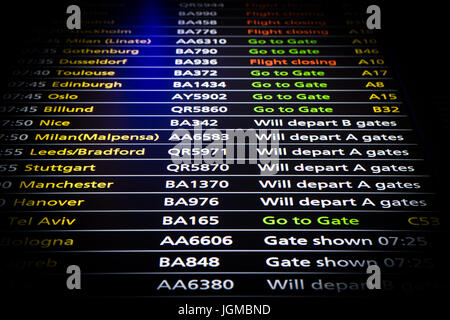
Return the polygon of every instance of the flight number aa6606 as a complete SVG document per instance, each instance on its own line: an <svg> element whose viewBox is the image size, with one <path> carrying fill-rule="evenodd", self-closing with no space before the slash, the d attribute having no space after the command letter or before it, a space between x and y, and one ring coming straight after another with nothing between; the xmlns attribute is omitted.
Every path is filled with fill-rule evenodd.
<svg viewBox="0 0 450 320"><path fill-rule="evenodd" d="M207 235L201 236L195 235L188 237L184 236L180 236L172 238L171 236L165 236L161 242L160 241L160 246L166 246L164 245L175 246L181 245L188 246L219 246L223 245L225 246L229 246L233 244L233 240L231 235L223 236L213 236Z"/></svg>

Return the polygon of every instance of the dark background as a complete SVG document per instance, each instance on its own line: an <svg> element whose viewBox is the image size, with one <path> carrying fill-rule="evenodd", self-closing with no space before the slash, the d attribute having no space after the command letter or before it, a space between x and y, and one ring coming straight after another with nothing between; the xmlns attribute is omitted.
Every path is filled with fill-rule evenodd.
<svg viewBox="0 0 450 320"><path fill-rule="evenodd" d="M447 44L449 28L447 22L447 12L443 2L437 1L416 2L412 1L376 1L359 1L355 2L358 6L365 7L370 4L380 5L381 11L382 31L389 44L390 49L401 78L406 88L406 92L412 104L426 140L426 144L434 163L433 170L437 170L437 176L442 176L449 171L446 167L445 154L450 136L450 108L447 97L449 88L448 78L450 74L448 48ZM0 12L0 26L3 57L0 61L3 72L11 59L16 56L15 48L21 46L23 36L28 34L38 26L48 26L52 23L65 25L66 11L67 5L74 4L83 5L83 1L18 1L2 4ZM113 3L114 1L97 1L96 3ZM440 190L447 186L443 179ZM5 79L6 73L2 72L1 78ZM336 6L336 1L331 2Z"/></svg>
<svg viewBox="0 0 450 320"><path fill-rule="evenodd" d="M372 1L367 3L381 6L382 20L382 29L401 79L405 86L407 95L414 111L413 117L417 122L423 135L425 148L428 152L432 171L436 180L436 188L441 198L442 212L446 213L448 207L446 201L450 189L448 185L450 178L447 155L450 144L450 106L448 102L450 91L448 80L450 73L448 47L448 14L445 1ZM33 2L11 1L7 4L2 2L0 11L1 49L3 56L0 60L1 79L8 76L5 70L12 58L16 57L15 49L22 44L22 37L30 32L36 26L45 26L56 20L65 23L65 10L69 4L82 4L81 2L63 1L37 1ZM447 305L436 300L429 304L414 303L410 301L405 303L407 309L390 309L401 301L391 301L392 306L375 304L369 305L360 305L361 309L366 308L365 316L369 317L375 313L388 319L395 315L420 315L423 310L429 316L437 313ZM346 312L348 318L362 318L363 314L353 314L357 309L351 301L344 303L338 303L334 306L327 305L326 310L320 308L320 304L310 307L318 311L316 319L324 319L319 314L332 316L336 319L340 319L341 312ZM105 314L114 310L115 305L98 303L96 307L101 307ZM293 315L289 308L289 316L283 319L301 319L304 310L298 310L298 315ZM154 312L148 303L146 318L153 319ZM76 305L68 306L67 312L73 312Z"/></svg>

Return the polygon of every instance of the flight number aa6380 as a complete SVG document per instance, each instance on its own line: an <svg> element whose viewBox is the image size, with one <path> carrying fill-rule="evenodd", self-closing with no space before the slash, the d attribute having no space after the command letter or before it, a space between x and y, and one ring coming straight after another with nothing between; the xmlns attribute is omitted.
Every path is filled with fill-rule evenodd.
<svg viewBox="0 0 450 320"><path fill-rule="evenodd" d="M231 290L234 286L234 282L230 279L220 280L222 279L194 279L186 281L180 279L171 281L164 279L158 284L157 290L165 289L170 291L177 290Z"/></svg>

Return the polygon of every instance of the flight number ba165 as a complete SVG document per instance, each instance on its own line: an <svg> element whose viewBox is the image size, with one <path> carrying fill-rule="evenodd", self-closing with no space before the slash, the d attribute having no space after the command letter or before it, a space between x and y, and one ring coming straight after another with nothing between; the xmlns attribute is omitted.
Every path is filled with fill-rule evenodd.
<svg viewBox="0 0 450 320"><path fill-rule="evenodd" d="M219 221L219 216L163 216L162 219L162 225L171 225L169 226L177 225L194 226L199 225L204 226L211 225L215 225L219 224L220 220Z"/></svg>

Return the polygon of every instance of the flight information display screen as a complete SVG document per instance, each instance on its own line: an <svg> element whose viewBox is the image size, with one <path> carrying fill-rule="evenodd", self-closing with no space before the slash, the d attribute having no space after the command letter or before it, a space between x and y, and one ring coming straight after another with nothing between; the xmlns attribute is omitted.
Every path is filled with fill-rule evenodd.
<svg viewBox="0 0 450 320"><path fill-rule="evenodd" d="M13 302L60 301L64 303L141 303L163 308L166 318L195 319L281 319L278 314L298 315L298 308L379 301L419 301L441 295L444 224L425 141L384 32L379 25L380 7L336 1L174 1L93 2L70 7L32 29L13 47L2 77L0 152L0 207L2 291Z"/></svg>

